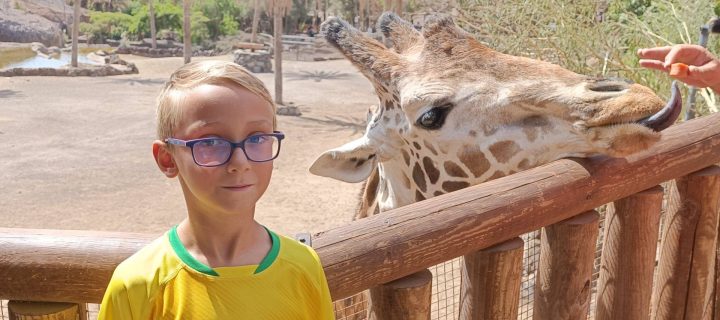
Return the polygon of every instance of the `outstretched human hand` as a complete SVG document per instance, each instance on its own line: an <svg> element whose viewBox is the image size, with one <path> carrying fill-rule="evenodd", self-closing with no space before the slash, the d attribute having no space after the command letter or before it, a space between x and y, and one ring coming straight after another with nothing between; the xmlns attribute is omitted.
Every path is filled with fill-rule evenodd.
<svg viewBox="0 0 720 320"><path fill-rule="evenodd" d="M674 63L676 68L675 71L684 69L684 66L677 64L683 64L687 65L687 72L672 72L670 76L687 84L702 88L709 87L715 91L720 93L720 61L704 47L698 45L680 44L679 45L660 47L639 49L637 53L640 58L639 63L642 67L659 70L669 73Z"/></svg>

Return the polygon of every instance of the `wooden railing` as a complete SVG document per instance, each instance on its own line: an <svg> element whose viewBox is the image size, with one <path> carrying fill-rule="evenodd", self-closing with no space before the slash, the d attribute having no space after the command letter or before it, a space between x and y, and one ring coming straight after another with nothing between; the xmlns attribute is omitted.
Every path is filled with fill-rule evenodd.
<svg viewBox="0 0 720 320"><path fill-rule="evenodd" d="M533 169L400 208L314 235L313 244L323 263L332 297L338 299L411 275L416 276L430 266L461 256L477 255L478 262L465 272L461 301L463 318L507 319L517 315L517 297L506 293L520 282L519 274L508 261L516 261L518 236L544 227L540 269L535 297L535 319L570 319L587 311L590 278L597 223L596 207L615 201L615 206L606 214L605 247L599 285L597 319L649 319L650 308L654 319L702 319L695 316L719 316L716 292L718 256L716 252L718 221L719 174L714 164L720 162L720 115L713 115L677 125L666 130L661 141L646 152L625 158L564 159ZM100 232L14 229L0 228L0 299L99 303L114 266L158 235ZM663 232L657 280L653 283L659 217L663 192L659 184L679 177L671 199ZM429 300L394 296L396 308L403 309L403 304Z"/></svg>

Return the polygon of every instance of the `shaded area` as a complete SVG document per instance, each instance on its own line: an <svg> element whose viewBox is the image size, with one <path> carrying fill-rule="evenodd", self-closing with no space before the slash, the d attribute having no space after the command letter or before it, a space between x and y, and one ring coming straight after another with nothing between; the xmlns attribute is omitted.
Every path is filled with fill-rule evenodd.
<svg viewBox="0 0 720 320"><path fill-rule="evenodd" d="M161 85L165 83L168 79L162 79L158 78L154 79L136 78L110 78L112 79L107 79L106 83L119 84L136 85L134 84L145 85Z"/></svg>
<svg viewBox="0 0 720 320"><path fill-rule="evenodd" d="M299 119L310 121L312 123L321 125L334 127L336 128L329 128L330 130L335 131L339 131L345 129L351 129L353 134L359 133L364 131L366 127L365 119L358 118L354 117L336 117L326 116L322 118L313 118L304 116Z"/></svg>
<svg viewBox="0 0 720 320"><path fill-rule="evenodd" d="M21 91L12 90L6 89L2 90L0 90L0 99L5 98L18 97L22 97L24 96Z"/></svg>
<svg viewBox="0 0 720 320"><path fill-rule="evenodd" d="M342 79L346 78L350 74L346 73L337 71L326 71L323 70L319 71L301 71L296 73L294 72L286 72L283 76L290 81L307 80L314 80L315 82L319 82L323 80L329 80Z"/></svg>

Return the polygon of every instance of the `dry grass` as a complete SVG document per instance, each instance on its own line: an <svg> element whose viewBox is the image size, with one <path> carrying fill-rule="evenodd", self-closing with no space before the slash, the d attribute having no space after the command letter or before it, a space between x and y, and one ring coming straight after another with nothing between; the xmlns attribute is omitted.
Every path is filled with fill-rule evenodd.
<svg viewBox="0 0 720 320"><path fill-rule="evenodd" d="M603 22L597 22L596 15L599 1L591 0L572 1L560 0L537 0L530 4L523 0L510 0L501 2L486 0L461 1L458 20L462 27L476 35L478 39L498 51L550 61L582 74L605 77L616 77L625 78L650 87L661 95L669 96L671 79L662 73L639 67L636 54L638 48L668 45L680 43L697 43L699 39L699 28L713 16L713 0L657 0L640 16L621 8L626 1L611 1ZM698 96L698 110L701 115L717 109L714 105L714 93L708 91ZM719 47L718 41L710 36L709 49L715 53Z"/></svg>

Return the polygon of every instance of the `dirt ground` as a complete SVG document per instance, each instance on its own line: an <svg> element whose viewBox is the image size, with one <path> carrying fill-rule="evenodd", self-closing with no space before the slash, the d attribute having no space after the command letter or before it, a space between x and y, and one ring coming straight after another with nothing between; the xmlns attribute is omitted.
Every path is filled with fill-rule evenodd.
<svg viewBox="0 0 720 320"><path fill-rule="evenodd" d="M0 227L103 230L152 233L161 234L185 216L184 200L177 180L166 179L157 169L150 152L155 131L154 100L163 83L182 62L182 58L164 58L154 59L132 56L122 56L138 66L141 74L100 78L26 77L0 78L0 148L3 158L0 162ZM294 102L304 114L300 117L278 116L279 128L287 134L280 157L275 163L275 169L269 189L258 205L256 217L260 222L277 231L291 236L300 232L319 232L350 221L361 186L311 175L307 169L319 154L360 136L363 132L367 108L377 100L368 81L345 60L319 62L284 61L284 102ZM273 73L257 74L273 92ZM232 60L231 56L193 59L215 59Z"/></svg>

